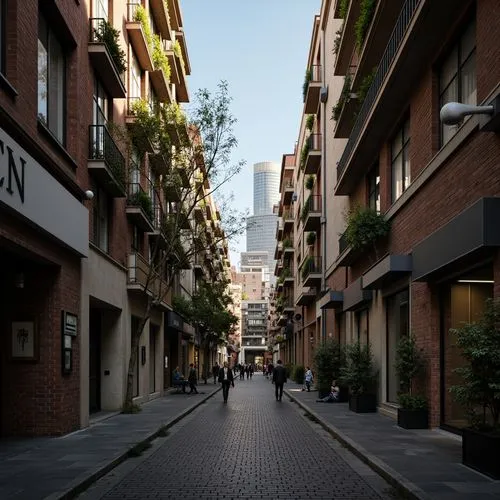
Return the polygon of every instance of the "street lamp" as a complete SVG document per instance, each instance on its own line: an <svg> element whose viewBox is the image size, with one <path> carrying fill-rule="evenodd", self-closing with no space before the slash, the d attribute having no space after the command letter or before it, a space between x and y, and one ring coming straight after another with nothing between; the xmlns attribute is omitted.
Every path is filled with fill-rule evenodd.
<svg viewBox="0 0 500 500"><path fill-rule="evenodd" d="M489 103L490 104L480 106L476 105L470 105L457 102L450 102L442 106L440 113L440 119L443 124L448 125L456 125L462 122L466 116L469 116L475 114L486 115L480 123L480 129L486 131L491 131L495 132L500 129L500 96L498 96Z"/></svg>

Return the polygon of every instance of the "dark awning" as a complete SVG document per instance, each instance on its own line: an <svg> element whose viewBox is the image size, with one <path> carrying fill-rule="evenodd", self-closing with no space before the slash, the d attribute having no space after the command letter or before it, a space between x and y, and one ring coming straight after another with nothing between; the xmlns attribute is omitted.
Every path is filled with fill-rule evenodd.
<svg viewBox="0 0 500 500"><path fill-rule="evenodd" d="M362 283L364 289L378 289L382 288L389 283L412 271L412 257L409 255L389 255L378 262L363 275Z"/></svg>
<svg viewBox="0 0 500 500"><path fill-rule="evenodd" d="M330 309L341 308L343 303L343 292L339 291L329 290L318 302L320 309Z"/></svg>
<svg viewBox="0 0 500 500"><path fill-rule="evenodd" d="M343 310L344 312L352 310L357 308L361 306L368 301L372 300L372 290L363 290L362 285L362 278L360 277L349 286L343 291Z"/></svg>

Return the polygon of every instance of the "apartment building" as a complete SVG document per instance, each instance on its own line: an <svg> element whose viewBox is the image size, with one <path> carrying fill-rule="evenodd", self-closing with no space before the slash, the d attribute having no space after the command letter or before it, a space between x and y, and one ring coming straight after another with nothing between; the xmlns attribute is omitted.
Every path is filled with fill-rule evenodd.
<svg viewBox="0 0 500 500"><path fill-rule="evenodd" d="M452 400L449 388L457 380L453 370L463 363L449 329L479 316L488 297L498 297L499 244L497 223L500 180L500 142L496 115L468 115L459 125L447 126L440 119L440 108L448 102L456 101L472 105L493 104L500 92L500 49L496 40L500 31L500 5L494 1L442 1L408 0L404 2L375 2L352 1L323 2L321 10L316 56L308 61L313 76L306 84L308 93L319 86L319 103L324 96L329 126L333 128L321 146L319 155L326 168L326 255L321 272L325 287L315 300L317 319L324 317L321 336L333 335L345 343L358 340L371 343L379 374L378 391L379 410L394 417L399 383L394 368L397 341L403 336L412 334L423 351L428 365L420 389L429 397L430 425L457 430L467 423L462 409ZM376 213L391 224L386 235L370 241L351 241L345 229L356 213ZM326 64L334 71L314 77L314 64ZM312 112L326 109L315 100ZM342 78L341 92L331 92L338 87L338 77Z"/></svg>
<svg viewBox="0 0 500 500"><path fill-rule="evenodd" d="M243 300L241 303L242 321L241 340L241 348L240 363L263 364L267 349L268 335L268 318L269 304L267 300Z"/></svg>
<svg viewBox="0 0 500 500"><path fill-rule="evenodd" d="M5 332L0 357L0 435L60 435L88 425L91 413L120 409L124 403L131 351L136 358L133 380L133 402L139 404L161 395L170 382L170 373L178 363L186 370L189 362L207 363L199 352L200 338L195 329L172 311L172 295L191 295L200 281L227 279L229 263L227 244L202 157L192 158L201 137L188 123L180 105L189 101L187 82L190 67L179 0L157 1L89 0L85 2L24 2L21 14L19 1L0 1L0 95L2 176L0 182L0 251L7 265L2 266L0 320ZM166 138L164 144L155 143L144 132L153 119L161 119ZM162 259L170 240L168 231L183 235L171 261Z"/></svg>

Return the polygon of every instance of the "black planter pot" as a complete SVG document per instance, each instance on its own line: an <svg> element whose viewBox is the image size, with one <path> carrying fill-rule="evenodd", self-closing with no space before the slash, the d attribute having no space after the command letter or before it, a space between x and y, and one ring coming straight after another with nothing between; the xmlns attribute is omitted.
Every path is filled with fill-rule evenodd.
<svg viewBox="0 0 500 500"><path fill-rule="evenodd" d="M428 409L418 409L414 410L398 408L398 425L403 428L408 429L428 429Z"/></svg>
<svg viewBox="0 0 500 500"><path fill-rule="evenodd" d="M347 387L340 386L339 389L339 402L348 402L349 400L349 388Z"/></svg>
<svg viewBox="0 0 500 500"><path fill-rule="evenodd" d="M376 394L361 394L359 395L351 395L349 402L349 409L357 413L365 413L376 412Z"/></svg>
<svg viewBox="0 0 500 500"><path fill-rule="evenodd" d="M498 458L500 455L500 435L496 433L481 432L468 428L464 428L462 436L462 463L470 467L495 479L500 479L500 462Z"/></svg>

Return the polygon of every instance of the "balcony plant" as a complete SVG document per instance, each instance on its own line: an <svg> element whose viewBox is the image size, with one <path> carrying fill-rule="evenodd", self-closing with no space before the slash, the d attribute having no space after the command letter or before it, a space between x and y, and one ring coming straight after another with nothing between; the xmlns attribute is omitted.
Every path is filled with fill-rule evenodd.
<svg viewBox="0 0 500 500"><path fill-rule="evenodd" d="M482 315L477 321L465 323L460 328L450 329L450 334L455 336L456 342L466 363L453 371L461 377L461 383L451 387L450 390L455 400L464 408L469 419L469 427L463 429L462 438L462 463L496 479L500 479L500 464L497 459L500 449L500 427L499 423L500 411L500 300L488 299L485 304L485 308Z"/></svg>
<svg viewBox="0 0 500 500"><path fill-rule="evenodd" d="M167 81L170 81L171 71L167 55L163 49L160 36L155 34L153 38L153 46L152 57L153 65L155 70L162 70Z"/></svg>
<svg viewBox="0 0 500 500"><path fill-rule="evenodd" d="M133 20L140 23L147 43L150 48L152 46L153 40L149 18L146 9L142 5L138 4L134 11Z"/></svg>
<svg viewBox="0 0 500 500"><path fill-rule="evenodd" d="M119 74L121 74L125 72L127 68L126 63L126 53L120 48L119 41L120 31L114 28L109 22L104 20L104 21L100 23L98 28L94 29L94 40L105 44Z"/></svg>
<svg viewBox="0 0 500 500"><path fill-rule="evenodd" d="M342 39L343 26L338 30L336 31L334 39L333 48L333 54L337 54L340 47L341 37Z"/></svg>
<svg viewBox="0 0 500 500"><path fill-rule="evenodd" d="M337 102L332 109L332 120L338 121L340 117L342 111L344 107L350 100L351 89L352 83L352 78L349 74L344 77L344 82L341 93Z"/></svg>
<svg viewBox="0 0 500 500"><path fill-rule="evenodd" d="M356 44L358 51L361 51L370 25L371 24L377 2L377 0L361 0L360 7L360 13L358 19L355 24L355 32Z"/></svg>
<svg viewBox="0 0 500 500"><path fill-rule="evenodd" d="M414 337L406 336L402 336L398 343L396 351L396 360L395 367L400 383L400 390L398 394L398 402L400 406L398 409L398 426L408 429L424 429L428 427L428 420L427 399L422 395L415 392L415 382L423 375L425 367L424 359L421 351L417 347Z"/></svg>
<svg viewBox="0 0 500 500"><path fill-rule="evenodd" d="M348 8L349 8L350 0L340 0L339 11L339 17L343 19L347 16Z"/></svg>
<svg viewBox="0 0 500 500"><path fill-rule="evenodd" d="M312 246L315 244L316 240L316 232L312 231L313 232L309 232L306 239L307 245Z"/></svg>
<svg viewBox="0 0 500 500"><path fill-rule="evenodd" d="M309 84L309 83L312 79L313 74L312 73L312 69L308 68L305 73L304 81L302 90L303 96L303 100L305 101Z"/></svg>
<svg viewBox="0 0 500 500"><path fill-rule="evenodd" d="M378 212L373 208L356 205L355 207L346 213L346 227L345 236L347 244L354 250L365 248L371 245L375 253L376 260L378 260L378 252L377 243L380 239L388 234L390 230L390 222L385 219L383 215Z"/></svg>
<svg viewBox="0 0 500 500"><path fill-rule="evenodd" d="M149 195L143 190L140 189L128 196L128 203L131 205L140 207L143 211L149 220L153 220L153 210L152 201Z"/></svg>
<svg viewBox="0 0 500 500"><path fill-rule="evenodd" d="M310 209L309 198L304 204L301 210L301 214L300 217L302 222L305 223L306 220L309 214Z"/></svg>
<svg viewBox="0 0 500 500"><path fill-rule="evenodd" d="M315 181L315 177L312 175L311 175L307 177L305 184L306 189L310 190L313 188Z"/></svg>
<svg viewBox="0 0 500 500"><path fill-rule="evenodd" d="M305 372L305 367L302 365L295 365L294 370L291 378L298 384L304 384Z"/></svg>
<svg viewBox="0 0 500 500"><path fill-rule="evenodd" d="M309 141L306 141L303 146L301 151L300 160L300 169L304 171L306 161L310 150L310 146Z"/></svg>
<svg viewBox="0 0 500 500"><path fill-rule="evenodd" d="M185 65L180 44L178 40L175 40L175 41L172 46L173 51L175 56L179 59L183 72L185 72Z"/></svg>
<svg viewBox="0 0 500 500"><path fill-rule="evenodd" d="M307 130L312 131L314 126L314 115L312 114L308 115L307 116L305 125L306 129Z"/></svg>
<svg viewBox="0 0 500 500"><path fill-rule="evenodd" d="M309 274L314 270L314 257L312 256L308 256L304 261L303 265L302 266L301 275L303 282Z"/></svg>
<svg viewBox="0 0 500 500"><path fill-rule="evenodd" d="M376 65L370 73L365 76L361 82L358 89L356 93L357 97L356 116L360 110L375 76L377 69Z"/></svg>
<svg viewBox="0 0 500 500"><path fill-rule="evenodd" d="M283 242L283 248L291 248L292 246L292 240L290 238L286 238Z"/></svg>
<svg viewBox="0 0 500 500"><path fill-rule="evenodd" d="M341 372L341 381L348 386L350 390L349 409L357 413L376 412L376 373L374 369L373 358L370 344L362 344L358 341L352 344L346 346L346 363Z"/></svg>
<svg viewBox="0 0 500 500"><path fill-rule="evenodd" d="M345 364L345 354L344 350L338 341L333 338L329 338L316 347L313 360L315 384L319 392L319 399L329 394L331 385L334 380L338 383L340 379L341 372ZM345 391L341 386L340 396L341 400L345 400Z"/></svg>

